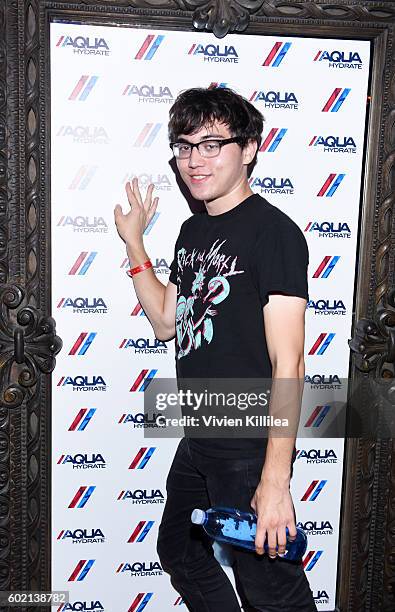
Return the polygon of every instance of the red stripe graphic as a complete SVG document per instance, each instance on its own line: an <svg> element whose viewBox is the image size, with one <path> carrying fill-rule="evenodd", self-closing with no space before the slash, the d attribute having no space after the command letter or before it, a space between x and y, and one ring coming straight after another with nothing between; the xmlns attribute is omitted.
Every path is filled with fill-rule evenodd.
<svg viewBox="0 0 395 612"><path fill-rule="evenodd" d="M137 303L137 304L132 311L131 316L133 316L138 315L142 308L140 304L141 303Z"/></svg>
<svg viewBox="0 0 395 612"><path fill-rule="evenodd" d="M62 35L59 40L56 46L59 47L62 42L64 38L64 36Z"/></svg>
<svg viewBox="0 0 395 612"><path fill-rule="evenodd" d="M316 406L308 420L306 422L305 427L310 427L313 422L318 415L322 407L323 406Z"/></svg>
<svg viewBox="0 0 395 612"><path fill-rule="evenodd" d="M305 568L315 553L315 551L309 551L309 552L303 560L303 568Z"/></svg>
<svg viewBox="0 0 395 612"><path fill-rule="evenodd" d="M82 75L76 86L73 91L68 100L72 100L76 99L79 94L84 86L89 77L89 75Z"/></svg>
<svg viewBox="0 0 395 612"><path fill-rule="evenodd" d="M134 542L137 537L139 534L145 523L145 521L144 520L140 520L135 529L132 533L129 539L128 538L128 543L133 542Z"/></svg>
<svg viewBox="0 0 395 612"><path fill-rule="evenodd" d="M69 353L69 355L75 355L75 354L78 350L85 339L87 335L87 332L82 332L72 347Z"/></svg>
<svg viewBox="0 0 395 612"><path fill-rule="evenodd" d="M134 469L137 464L140 460L142 456L143 456L147 449L147 447L142 447L137 454L133 460L129 467L129 469Z"/></svg>
<svg viewBox="0 0 395 612"><path fill-rule="evenodd" d="M75 579L76 578L86 562L86 560L80 560L73 572L69 578L68 581L74 581Z"/></svg>
<svg viewBox="0 0 395 612"><path fill-rule="evenodd" d="M125 417L127 415L124 413L119 420L118 423L121 423Z"/></svg>
<svg viewBox="0 0 395 612"><path fill-rule="evenodd" d="M319 481L318 480L314 480L310 485L304 495L301 499L301 501L306 501L310 495L314 488L315 488Z"/></svg>
<svg viewBox="0 0 395 612"><path fill-rule="evenodd" d="M88 252L82 252L78 258L69 272L69 275L72 275L76 273L83 261L88 254Z"/></svg>
<svg viewBox="0 0 395 612"><path fill-rule="evenodd" d="M143 44L134 58L139 60L142 59L145 53L148 49L150 45L154 38L154 35L148 35Z"/></svg>
<svg viewBox="0 0 395 612"><path fill-rule="evenodd" d="M60 386L62 383L65 377L63 375L57 385L58 386Z"/></svg>
<svg viewBox="0 0 395 612"><path fill-rule="evenodd" d="M57 463L58 464L60 464L65 456L63 453Z"/></svg>
<svg viewBox="0 0 395 612"><path fill-rule="evenodd" d="M262 144L260 148L260 151L263 152L267 149L275 135L278 130L278 128L272 128L269 133L268 135Z"/></svg>
<svg viewBox="0 0 395 612"><path fill-rule="evenodd" d="M322 112L327 112L330 108L339 94L341 90L341 88L335 88L335 89L328 100L324 107L323 106Z"/></svg>
<svg viewBox="0 0 395 612"><path fill-rule="evenodd" d="M257 90L255 90L251 96L249 100L249 101L253 101L254 98L257 93Z"/></svg>
<svg viewBox="0 0 395 612"><path fill-rule="evenodd" d="M188 53L189 54L191 54L193 51L196 45L197 44L193 44L191 48Z"/></svg>
<svg viewBox="0 0 395 612"><path fill-rule="evenodd" d="M321 50L319 51L318 52L315 57L313 61L316 61L320 55L321 54Z"/></svg>
<svg viewBox="0 0 395 612"><path fill-rule="evenodd" d="M81 486L78 490L68 507L70 508L74 508L77 503L82 495L85 491L87 487L85 486Z"/></svg>
<svg viewBox="0 0 395 612"><path fill-rule="evenodd" d="M131 391L136 391L136 390L140 385L140 384L145 377L148 372L148 369L143 369L133 384L130 390Z"/></svg>
<svg viewBox="0 0 395 612"><path fill-rule="evenodd" d="M152 127L153 125L153 123L147 123L146 125L135 142L134 145L135 146L141 146Z"/></svg>
<svg viewBox="0 0 395 612"><path fill-rule="evenodd" d="M335 173L331 173L328 177L324 184L318 193L317 196L323 196L336 175Z"/></svg>
<svg viewBox="0 0 395 612"><path fill-rule="evenodd" d="M125 345L125 344L127 341L126 337L121 343L122 344L118 347L121 348Z"/></svg>
<svg viewBox="0 0 395 612"><path fill-rule="evenodd" d="M125 95L128 90L130 86L128 84L122 94L123 95Z"/></svg>
<svg viewBox="0 0 395 612"><path fill-rule="evenodd" d="M304 231L307 232L305 231L309 231L308 230L312 224L311 220L310 223L309 221Z"/></svg>
<svg viewBox="0 0 395 612"><path fill-rule="evenodd" d="M59 540L63 534L64 532L64 530L61 530L61 531L57 538Z"/></svg>
<svg viewBox="0 0 395 612"><path fill-rule="evenodd" d="M266 59L262 65L265 66L269 66L271 62L274 58L282 44L281 42L276 42Z"/></svg>
<svg viewBox="0 0 395 612"><path fill-rule="evenodd" d="M124 490L122 490L117 499L118 500L120 500L124 493Z"/></svg>
<svg viewBox="0 0 395 612"><path fill-rule="evenodd" d="M75 177L72 183L70 184L69 189L76 189L83 176L87 171L87 167L82 165L79 171Z"/></svg>
<svg viewBox="0 0 395 612"><path fill-rule="evenodd" d="M314 355L319 346L324 339L326 335L326 333L321 333L314 344L310 350L308 354L310 355Z"/></svg>
<svg viewBox="0 0 395 612"><path fill-rule="evenodd" d="M69 431L74 431L78 425L85 413L87 409L85 408L81 408L74 420L69 428Z"/></svg>
<svg viewBox="0 0 395 612"><path fill-rule="evenodd" d="M128 610L128 612L134 612L144 595L144 593L139 593L134 600Z"/></svg>
<svg viewBox="0 0 395 612"><path fill-rule="evenodd" d="M313 275L313 278L319 278L320 275L323 270L324 269L331 258L331 256L326 256L321 263Z"/></svg>
<svg viewBox="0 0 395 612"><path fill-rule="evenodd" d="M309 145L310 147L312 145L316 138L316 136L314 136L310 142Z"/></svg>
<svg viewBox="0 0 395 612"><path fill-rule="evenodd" d="M116 571L116 573L120 573L119 572L123 566L123 563L121 563Z"/></svg>

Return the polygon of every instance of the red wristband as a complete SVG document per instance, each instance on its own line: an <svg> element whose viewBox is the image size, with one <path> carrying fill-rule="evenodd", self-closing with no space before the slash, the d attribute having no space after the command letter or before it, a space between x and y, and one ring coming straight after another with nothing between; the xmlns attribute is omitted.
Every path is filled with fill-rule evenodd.
<svg viewBox="0 0 395 612"><path fill-rule="evenodd" d="M140 265L133 268L131 268L126 272L128 276L132 277L133 276L138 273L146 269L153 267L152 263L149 259L147 261Z"/></svg>

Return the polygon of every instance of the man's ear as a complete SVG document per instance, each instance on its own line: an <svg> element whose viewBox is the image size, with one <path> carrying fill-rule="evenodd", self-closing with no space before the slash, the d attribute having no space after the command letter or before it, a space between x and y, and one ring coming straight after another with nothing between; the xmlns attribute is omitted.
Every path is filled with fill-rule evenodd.
<svg viewBox="0 0 395 612"><path fill-rule="evenodd" d="M257 151L258 145L256 141L254 140L249 140L246 145L243 149L243 163L247 165L253 160Z"/></svg>

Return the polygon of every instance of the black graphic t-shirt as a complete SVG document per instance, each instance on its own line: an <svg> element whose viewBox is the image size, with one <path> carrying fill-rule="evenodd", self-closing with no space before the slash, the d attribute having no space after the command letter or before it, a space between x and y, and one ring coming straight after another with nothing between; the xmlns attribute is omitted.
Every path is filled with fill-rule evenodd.
<svg viewBox="0 0 395 612"><path fill-rule="evenodd" d="M263 309L270 293L281 293L308 299L307 277L308 249L302 230L287 215L255 193L229 211L218 215L209 215L205 212L193 215L183 223L176 244L169 280L177 286L176 328L176 369L178 378L220 379L225 378L254 378L271 379L272 371L265 338ZM206 454L219 457L240 457L262 455L266 447L267 438L192 438L191 444Z"/></svg>

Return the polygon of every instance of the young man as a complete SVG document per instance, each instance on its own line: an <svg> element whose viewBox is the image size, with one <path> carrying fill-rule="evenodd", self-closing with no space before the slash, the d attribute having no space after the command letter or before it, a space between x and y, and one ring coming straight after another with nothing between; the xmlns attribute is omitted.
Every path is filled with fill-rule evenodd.
<svg viewBox="0 0 395 612"><path fill-rule="evenodd" d="M125 187L132 210L124 215L119 204L115 209L115 220L119 234L126 243L135 291L158 339L176 338L176 363L178 378L219 379L223 378L288 380L301 382L304 376L304 316L306 307L308 250L303 234L288 216L251 191L248 182L249 173L256 161L263 125L262 115L244 98L227 88L207 89L196 88L181 92L170 111L169 135L179 174L194 198L204 201L207 212L194 215L183 223L176 243L169 283L165 288L155 277L143 244L143 232L156 210L158 202L151 184L143 200L136 179ZM190 520L192 509L226 506L257 513L256 553L233 547L235 580L245 611L278 612L310 612L316 609L302 565L277 558L285 552L287 527L292 538L296 535L295 516L289 487L295 438L272 435L269 429L269 435L252 438L183 438L180 442L167 478L167 500L159 530L157 550L164 570L170 574L171 582L192 612L235 612L240 610L232 585L214 556L210 540ZM270 400L270 411L281 410L281 391ZM267 537L268 554L263 554L263 544ZM297 413L300 407L300 394L296 393Z"/></svg>

